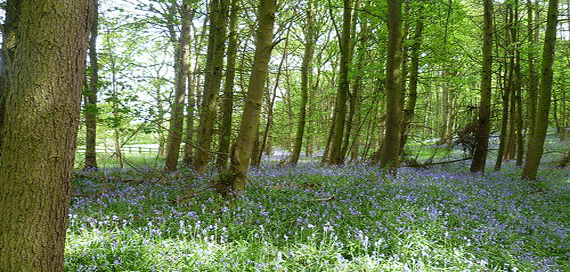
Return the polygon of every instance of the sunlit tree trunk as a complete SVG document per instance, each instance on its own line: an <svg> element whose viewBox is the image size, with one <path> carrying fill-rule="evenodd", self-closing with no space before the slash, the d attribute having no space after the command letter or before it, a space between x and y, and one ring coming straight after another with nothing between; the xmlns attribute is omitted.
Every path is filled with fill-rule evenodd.
<svg viewBox="0 0 570 272"><path fill-rule="evenodd" d="M482 63L481 84L481 99L479 109L479 114L478 129L476 137L476 145L470 171L473 172L485 172L486 161L488 150L488 142L490 130L490 117L491 95L492 69L492 54L493 32L493 25L492 21L493 15L493 0L485 0L484 5L483 43L482 53L483 57Z"/></svg>
<svg viewBox="0 0 570 272"><path fill-rule="evenodd" d="M230 165L230 179L223 190L222 194L234 193L239 196L244 192L246 183L247 171L249 167L254 140L259 124L262 100L265 83L268 73L269 62L273 45L272 43L276 9L276 0L260 0L259 9L257 34L255 54L252 65L252 69L239 132L234 146L232 149Z"/></svg>
<svg viewBox="0 0 570 272"><path fill-rule="evenodd" d="M388 33L387 50L386 73L386 124L385 135L382 146L382 151L380 157L380 166L395 174L399 165L400 142L402 113L401 100L403 99L401 91L400 77L401 61L401 28L402 24L401 11L401 0L388 1L388 16L387 21Z"/></svg>
<svg viewBox="0 0 570 272"><path fill-rule="evenodd" d="M542 56L542 61L541 78L539 86L539 95L537 107L537 114L535 122L534 131L530 131L530 143L522 173L522 178L536 180L538 168L542 156L548 125L548 121L553 79L553 67L556 38L556 32L558 12L558 0L550 0L548 5L547 22L547 27L545 33L545 38Z"/></svg>
<svg viewBox="0 0 570 272"><path fill-rule="evenodd" d="M81 93L85 85L85 60L89 41L91 1L75 0L29 0L25 1L7 0L6 17L3 28L3 51L7 68L1 88L5 96L5 115L1 123L0 168L0 271L64 271L64 249L79 120Z"/></svg>

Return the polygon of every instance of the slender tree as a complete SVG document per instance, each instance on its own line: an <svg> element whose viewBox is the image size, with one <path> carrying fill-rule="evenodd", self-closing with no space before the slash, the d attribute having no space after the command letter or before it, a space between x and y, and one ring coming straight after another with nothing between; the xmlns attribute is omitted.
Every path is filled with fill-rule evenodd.
<svg viewBox="0 0 570 272"><path fill-rule="evenodd" d="M237 28L239 8L239 0L232 0L230 11L228 49L226 78L224 88L222 100L222 108L219 141L217 164L220 168L226 168L229 156L231 131L232 131L232 119L234 95L234 85L238 44L238 28Z"/></svg>
<svg viewBox="0 0 570 272"><path fill-rule="evenodd" d="M301 102L299 110L299 119L297 125L296 135L290 162L293 164L297 164L301 151L306 121L306 113L309 95L309 77L313 52L314 38L313 6L312 0L308 0L307 5L307 19L305 37L305 49L301 66Z"/></svg>
<svg viewBox="0 0 570 272"><path fill-rule="evenodd" d="M386 121L385 136L383 140L382 151L380 157L380 166L395 174L399 165L400 141L401 134L402 106L401 100L404 98L401 92L400 76L401 62L401 39L402 35L401 30L402 25L401 0L394 1L388 1L388 15L387 20L388 34L387 49L386 72Z"/></svg>
<svg viewBox="0 0 570 272"><path fill-rule="evenodd" d="M492 18L493 18L493 0L484 0L483 43L482 52L483 56L481 79L481 99L479 109L479 115L478 128L476 138L476 145L473 159L470 170L472 172L484 172L485 170L488 148L488 141L490 130L490 117L491 95L492 67L492 58L493 26Z"/></svg>
<svg viewBox="0 0 570 272"><path fill-rule="evenodd" d="M86 139L85 159L84 170L97 170L98 168L96 153L96 146L97 114L97 93L99 86L97 47L98 25L98 0L93 0L93 6L89 46L89 60L91 68L87 94L85 96L85 111Z"/></svg>
<svg viewBox="0 0 570 272"><path fill-rule="evenodd" d="M7 0L6 19L2 32L4 36L2 49L6 69L0 89L5 94L4 115L1 126L0 167L0 271L64 271L64 249L78 127L79 121L81 93L85 85L85 61L89 38L91 1L77 0L31 0L25 1Z"/></svg>
<svg viewBox="0 0 570 272"><path fill-rule="evenodd" d="M231 153L231 159L229 169L230 177L223 186L222 190L222 194L227 195L233 193L239 196L245 191L247 172L251 157L254 141L259 125L261 106L265 84L268 73L269 62L273 45L272 43L276 9L276 0L260 0L258 19L258 27L256 35L256 47L252 65L252 69L239 132Z"/></svg>
<svg viewBox="0 0 570 272"><path fill-rule="evenodd" d="M182 22L180 38L177 44L175 63L176 61L175 90L175 94L171 106L171 115L170 124L167 142L168 142L166 157L166 171L172 171L176 170L180 153L180 147L182 140L184 113L184 107L188 76L189 74L189 56L190 34L190 23L192 15L190 5L184 2L182 6Z"/></svg>
<svg viewBox="0 0 570 272"><path fill-rule="evenodd" d="M530 132L529 147L522 173L522 178L536 180L538 168L543 151L548 125L548 120L552 89L553 77L553 67L556 37L556 33L558 13L558 0L549 0L547 16L547 25L545 33L545 38L542 56L542 61L541 76L539 86L539 95L537 107L537 113L535 123L534 130Z"/></svg>
<svg viewBox="0 0 570 272"><path fill-rule="evenodd" d="M417 91L419 76L420 48L422 39L424 25L421 13L416 20L414 35L411 48L411 65L407 99L405 108L403 114L402 130L400 146L403 149L408 139L409 130L415 114L415 109L417 101ZM420 14L423 9L420 9Z"/></svg>
<svg viewBox="0 0 570 272"><path fill-rule="evenodd" d="M537 108L538 94L538 81L536 73L535 60L535 52L537 36L538 31L534 30L537 26L535 22L539 18L533 18L535 11L534 5L531 0L527 0L527 17L528 15L527 24L528 36L530 47L528 54L528 71L529 75L528 84L528 110L527 108L528 116L528 123L529 131L535 131L535 125ZM527 150L530 148L531 138L532 137L528 137L527 146Z"/></svg>
<svg viewBox="0 0 570 272"><path fill-rule="evenodd" d="M198 173L202 174L206 171L210 158L212 140L217 108L223 69L223 61L225 49L229 4L229 0L212 0L210 3L210 23L209 25L210 31L208 39L208 45L205 70L204 89L200 114L200 118L198 130L198 136L197 147L193 166Z"/></svg>
<svg viewBox="0 0 570 272"><path fill-rule="evenodd" d="M352 0L343 0L343 8L344 6L342 32L339 39L339 43L341 58L340 62L337 92L335 107L335 112L332 126L334 126L334 130L331 130L333 136L331 142L328 164L334 165L343 164L342 151L342 147L347 109L347 102L349 90L349 81L348 77L350 61L350 44L351 16Z"/></svg>

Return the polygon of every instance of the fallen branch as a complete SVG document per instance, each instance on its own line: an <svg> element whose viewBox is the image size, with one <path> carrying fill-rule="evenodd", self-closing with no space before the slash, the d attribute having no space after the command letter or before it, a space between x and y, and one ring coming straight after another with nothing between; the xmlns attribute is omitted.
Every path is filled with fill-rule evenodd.
<svg viewBox="0 0 570 272"><path fill-rule="evenodd" d="M331 200L334 200L335 199L335 195L333 195L327 198L323 198L313 199L310 201L323 201L327 202Z"/></svg>

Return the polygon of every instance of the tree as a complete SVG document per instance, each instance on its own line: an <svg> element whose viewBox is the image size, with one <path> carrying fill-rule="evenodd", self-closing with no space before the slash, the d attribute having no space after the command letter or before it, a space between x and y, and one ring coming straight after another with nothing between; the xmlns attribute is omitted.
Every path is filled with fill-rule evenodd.
<svg viewBox="0 0 570 272"><path fill-rule="evenodd" d="M492 18L493 16L493 5L492 0L485 0L484 5L483 39L483 44L482 51L483 57L481 77L481 99L479 107L479 111L478 128L476 138L476 145L473 159L470 170L472 172L484 172L486 164L486 160L488 151L488 141L490 129L490 117L491 95L492 69L492 58L493 26Z"/></svg>
<svg viewBox="0 0 570 272"><path fill-rule="evenodd" d="M2 50L6 55L5 63L7 67L2 88L6 98L4 107L5 113L0 129L2 137L0 149L0 271L63 271L63 262L68 210L69 206L80 109L81 92L85 83L85 61L89 38L91 1L75 0L31 0L25 1L9 0L7 4L6 21L3 31L4 37Z"/></svg>
<svg viewBox="0 0 570 272"><path fill-rule="evenodd" d="M339 79L335 107L335 112L332 125L331 134L332 132L331 144L328 161L328 164L334 165L343 164L342 147L347 109L347 101L349 89L349 81L348 77L350 61L350 56L351 52L350 48L351 26L351 16L352 0L343 0L344 6L342 32L339 39L339 44L341 56L340 64Z"/></svg>
<svg viewBox="0 0 570 272"><path fill-rule="evenodd" d="M225 168L229 157L230 141L232 127L232 123L234 83L236 67L236 61L238 45L238 28L237 28L239 8L239 0L232 0L230 14L228 47L227 66L226 78L224 87L221 119L220 129L219 144L217 161L217 165L221 168Z"/></svg>
<svg viewBox="0 0 570 272"><path fill-rule="evenodd" d="M202 174L206 171L210 157L213 132L216 116L217 104L222 76L223 61L225 48L227 24L228 18L229 0L212 0L210 4L210 31L208 41L207 57L205 71L204 88L203 97L200 114L200 118L198 130L198 138L194 164L195 171Z"/></svg>
<svg viewBox="0 0 570 272"><path fill-rule="evenodd" d="M547 16L547 24L543 49L541 75L539 86L539 95L534 130L530 131L529 145L529 149L527 153L526 160L522 172L522 178L534 180L537 176L538 167L542 156L548 125L549 110L550 106L553 80L553 67L556 38L556 32L558 12L558 0L549 0Z"/></svg>
<svg viewBox="0 0 570 272"><path fill-rule="evenodd" d="M189 4L183 2L182 9L182 23L181 32L177 47L175 63L176 70L175 83L175 94L172 102L171 111L171 117L168 138L168 143L166 159L166 171L174 171L177 167L180 150L180 145L182 141L182 136L184 113L184 106L189 68L189 56L190 30L190 22L192 18L192 13Z"/></svg>
<svg viewBox="0 0 570 272"><path fill-rule="evenodd" d="M88 89L85 98L85 114L86 136L86 140L85 161L84 170L98 170L96 152L97 108L97 93L99 86L98 64L97 49L98 23L98 0L93 0L93 6L90 36L89 47L89 60L91 68Z"/></svg>
<svg viewBox="0 0 570 272"><path fill-rule="evenodd" d="M403 113L402 130L400 148L404 148L408 138L409 129L414 118L417 99L417 92L419 73L420 51L423 30L424 26L422 13L424 9L419 9L420 14L417 17L411 49L411 66L408 95L405 108Z"/></svg>
<svg viewBox="0 0 570 272"><path fill-rule="evenodd" d="M229 177L222 186L222 195L227 195L233 193L237 195L241 195L245 189L247 173L251 157L254 141L259 125L261 106L265 84L268 73L269 62L273 46L272 42L276 8L276 0L260 0L259 8L257 36L255 53L252 65L252 69L240 127L239 133L232 149L229 170Z"/></svg>
<svg viewBox="0 0 570 272"><path fill-rule="evenodd" d="M313 11L313 5L312 0L309 0L307 4L307 21L305 37L306 42L305 45L305 49L301 66L301 102L299 112L299 122L298 120L296 135L290 162L293 164L297 164L301 151L306 121L306 111L309 95L308 96L309 88L309 75L311 66L310 66L313 54L314 34Z"/></svg>
<svg viewBox="0 0 570 272"><path fill-rule="evenodd" d="M401 0L388 1L388 13L387 22L388 32L386 70L386 128L380 160L380 164L382 168L391 170L389 171L396 173L399 163L398 159L400 151L400 140L402 113L402 105L401 101L403 98L400 85L401 53L401 39L402 35L401 30L402 23L401 14Z"/></svg>

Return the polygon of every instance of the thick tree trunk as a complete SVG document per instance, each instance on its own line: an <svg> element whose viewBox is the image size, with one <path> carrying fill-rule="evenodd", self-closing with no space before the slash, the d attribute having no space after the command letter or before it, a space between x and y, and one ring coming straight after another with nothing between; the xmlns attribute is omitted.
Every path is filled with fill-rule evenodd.
<svg viewBox="0 0 570 272"><path fill-rule="evenodd" d="M388 17L387 21L388 33L386 70L386 131L382 146L382 150L380 158L380 166L396 175L399 162L402 110L401 104L402 97L400 80L401 56L401 28L402 24L401 11L401 0L388 1Z"/></svg>
<svg viewBox="0 0 570 272"><path fill-rule="evenodd" d="M229 26L228 53L227 60L227 69L223 95L222 100L222 107L218 152L216 164L219 167L223 169L227 167L230 148L230 142L232 127L232 123L234 85L236 61L238 45L238 31L237 27L239 8L239 0L232 0L231 6Z"/></svg>
<svg viewBox="0 0 570 272"><path fill-rule="evenodd" d="M549 3L547 17L547 27L545 33L545 38L542 56L542 61L541 78L539 86L539 96L537 112L535 123L534 131L531 131L530 143L522 173L522 178L536 180L538 168L542 156L548 125L548 119L551 96L553 79L553 67L556 38L556 32L558 12L558 0L550 0Z"/></svg>
<svg viewBox="0 0 570 272"><path fill-rule="evenodd" d="M297 164L301 151L305 129L306 119L306 108L308 103L309 93L309 75L311 72L311 62L313 53L314 35L313 11L312 0L309 0L307 4L307 25L306 23L307 31L305 37L306 43L301 68L301 102L299 112L299 119L298 121L296 135L290 162L292 164Z"/></svg>
<svg viewBox="0 0 570 272"><path fill-rule="evenodd" d="M203 98L200 115L200 121L198 131L198 137L196 154L194 163L194 167L197 173L202 174L206 171L210 158L212 138L213 138L213 130L216 118L217 105L223 70L223 60L224 56L228 16L229 0L212 0L210 11L210 30L208 42L208 51L206 63L206 73L205 77Z"/></svg>
<svg viewBox="0 0 570 272"><path fill-rule="evenodd" d="M96 46L98 30L98 0L93 0L93 7L91 23L91 34L89 44L89 60L91 68L89 83L88 88L89 89L86 95L85 111L86 139L86 145L84 170L89 171L98 169L96 154L96 146L97 114L97 93L99 85L97 46Z"/></svg>
<svg viewBox="0 0 570 272"><path fill-rule="evenodd" d="M230 180L223 189L222 194L233 193L238 196L244 193L246 183L247 171L249 167L254 140L259 124L263 91L265 87L265 82L268 75L268 70L269 62L273 45L272 43L276 9L276 0L261 0L259 5L258 26L255 52L250 79L241 122L240 130L231 154L230 171Z"/></svg>
<svg viewBox="0 0 570 272"><path fill-rule="evenodd" d="M180 147L182 140L184 113L184 107L188 76L189 74L189 56L190 34L190 25L192 14L189 4L184 3L182 6L182 22L180 39L178 41L176 57L175 61L178 62L175 80L175 93L171 108L171 115L170 124L167 142L168 142L166 157L166 171L172 171L176 170L180 153Z"/></svg>
<svg viewBox="0 0 570 272"><path fill-rule="evenodd" d="M2 88L5 95L5 115L0 129L2 140L0 146L0 259L0 271L64 271L64 249L78 127L79 120L81 93L85 85L85 61L89 38L91 2L79 0L36 0L20 1L8 0L6 18L3 30L3 51L7 68Z"/></svg>
<svg viewBox="0 0 570 272"><path fill-rule="evenodd" d="M488 142L490 130L490 118L491 96L492 70L492 59L493 27L492 21L493 15L493 0L484 0L484 10L483 43L482 53L483 57L481 79L481 97L479 113L478 129L476 137L476 145L473 159L470 170L472 172L479 172L483 173L485 169L488 150Z"/></svg>

